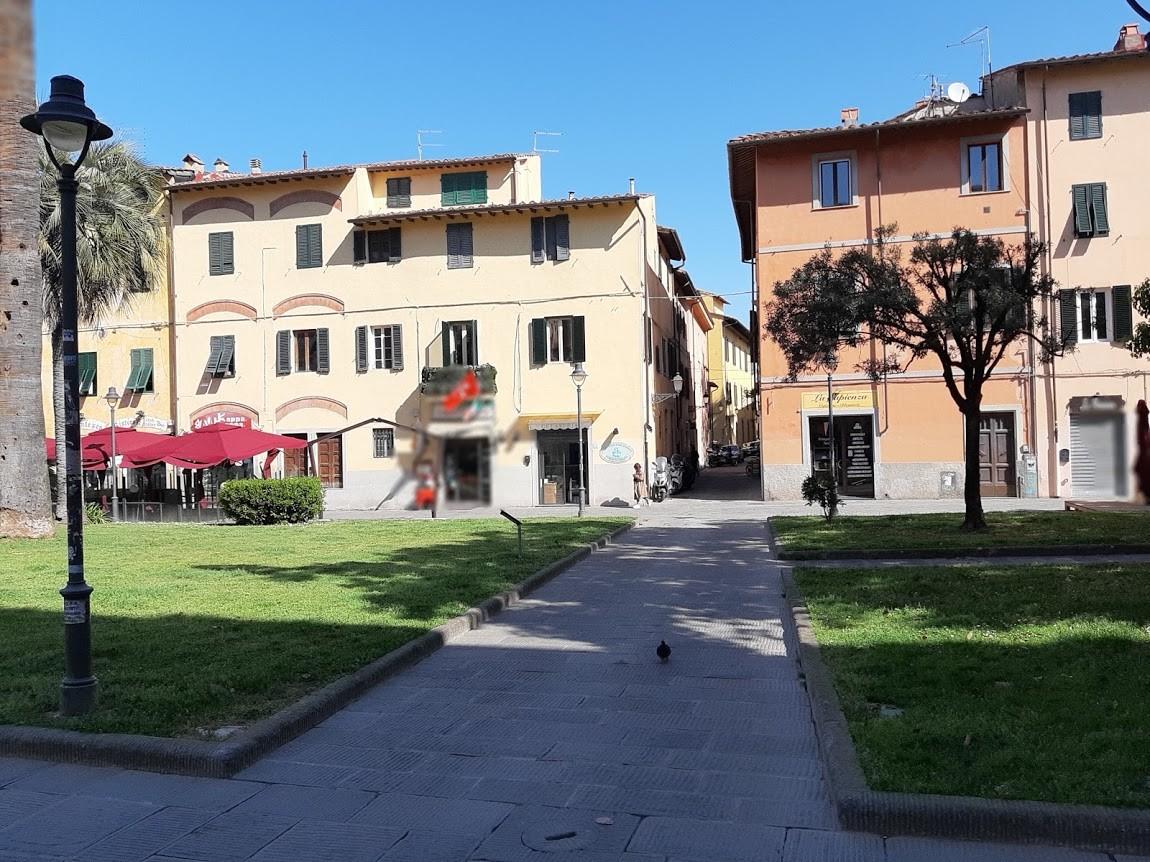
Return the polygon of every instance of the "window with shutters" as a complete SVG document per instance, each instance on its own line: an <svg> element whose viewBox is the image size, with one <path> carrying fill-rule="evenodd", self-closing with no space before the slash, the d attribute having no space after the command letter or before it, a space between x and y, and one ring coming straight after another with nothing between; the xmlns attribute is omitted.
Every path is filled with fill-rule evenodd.
<svg viewBox="0 0 1150 862"><path fill-rule="evenodd" d="M444 340L443 355L445 366L478 366L477 336L475 321L444 322L442 336Z"/></svg>
<svg viewBox="0 0 1150 862"><path fill-rule="evenodd" d="M530 327L531 349L531 365L540 366L553 362L564 362L573 363L586 361L586 343L585 318L581 316L564 316L558 317L532 319Z"/></svg>
<svg viewBox="0 0 1150 862"><path fill-rule="evenodd" d="M1072 188L1075 230L1076 236L1081 237L1107 236L1110 231L1108 211L1107 188L1105 183L1076 184Z"/></svg>
<svg viewBox="0 0 1150 862"><path fill-rule="evenodd" d="M1105 342L1110 340L1111 327L1111 304L1109 300L1109 291L1088 289L1070 292L1075 298L1076 340L1080 343Z"/></svg>
<svg viewBox="0 0 1150 862"><path fill-rule="evenodd" d="M473 225L469 222L461 222L446 225L447 253L447 269L471 268L473 264Z"/></svg>
<svg viewBox="0 0 1150 862"><path fill-rule="evenodd" d="M398 325L372 327L373 351L373 367L377 369L402 370L403 366L402 337L402 327Z"/></svg>
<svg viewBox="0 0 1150 862"><path fill-rule="evenodd" d="M209 275L213 276L234 274L234 255L233 232L221 232L219 233L210 233L208 237L209 247Z"/></svg>
<svg viewBox="0 0 1150 862"><path fill-rule="evenodd" d="M978 194L1003 191L1006 187L1004 173L1003 141L1001 137L989 139L963 140L963 153L964 151L962 194Z"/></svg>
<svg viewBox="0 0 1150 862"><path fill-rule="evenodd" d="M1133 312L1131 286L1119 285L1112 288L1065 290L1059 291L1061 334L1064 341L1073 342L1113 342L1124 344L1133 336Z"/></svg>
<svg viewBox="0 0 1150 862"><path fill-rule="evenodd" d="M396 177L386 179L386 205L390 208L403 208L411 206L411 177Z"/></svg>
<svg viewBox="0 0 1150 862"><path fill-rule="evenodd" d="M353 259L356 264L386 262L394 263L401 260L401 230L398 226L390 229L374 230L356 230L353 235Z"/></svg>
<svg viewBox="0 0 1150 862"><path fill-rule="evenodd" d="M137 348L131 350L130 357L131 363L129 377L125 385L125 390L133 392L153 392L154 369L153 364L153 350L149 348Z"/></svg>
<svg viewBox="0 0 1150 862"><path fill-rule="evenodd" d="M295 345L295 372L317 372L319 367L318 354L318 330L314 329L292 331Z"/></svg>
<svg viewBox="0 0 1150 862"><path fill-rule="evenodd" d="M79 382L79 395L84 396L97 395L97 354L93 352L83 352L78 354Z"/></svg>
<svg viewBox="0 0 1150 862"><path fill-rule="evenodd" d="M482 204L487 202L487 172L478 172L451 173L441 174L441 206Z"/></svg>
<svg viewBox="0 0 1150 862"><path fill-rule="evenodd" d="M531 219L532 263L542 263L548 260L559 262L568 260L570 256L570 239L569 218L566 214L548 217L535 217Z"/></svg>
<svg viewBox="0 0 1150 862"><path fill-rule="evenodd" d="M235 346L233 334L224 336L211 336L210 341L209 356L205 373L208 377L230 378L235 376Z"/></svg>
<svg viewBox="0 0 1150 862"><path fill-rule="evenodd" d="M814 174L814 209L822 209L855 205L853 177L853 154L843 153L817 155L813 158Z"/></svg>
<svg viewBox="0 0 1150 862"><path fill-rule="evenodd" d="M389 458L394 456L395 447L394 438L394 429L390 428L373 428L373 456L376 458Z"/></svg>
<svg viewBox="0 0 1150 862"><path fill-rule="evenodd" d="M297 225L296 232L297 268L316 268L323 266L322 243L322 224L308 224L306 225Z"/></svg>
<svg viewBox="0 0 1150 862"><path fill-rule="evenodd" d="M1071 141L1078 140L1096 139L1102 137L1102 91L1091 91L1069 94L1069 136Z"/></svg>

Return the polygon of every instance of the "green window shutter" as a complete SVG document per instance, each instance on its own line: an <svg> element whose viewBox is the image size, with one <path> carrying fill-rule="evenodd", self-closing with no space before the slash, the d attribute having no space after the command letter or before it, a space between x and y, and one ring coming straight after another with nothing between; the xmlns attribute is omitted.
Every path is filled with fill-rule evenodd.
<svg viewBox="0 0 1150 862"><path fill-rule="evenodd" d="M235 339L233 335L223 336L222 351L217 371L219 376L234 376Z"/></svg>
<svg viewBox="0 0 1150 862"><path fill-rule="evenodd" d="M322 224L310 225L308 240L308 253L309 265L313 267L321 267L323 262L322 255Z"/></svg>
<svg viewBox="0 0 1150 862"><path fill-rule="evenodd" d="M393 263L401 260L401 230L398 226L388 231L389 239L389 255L388 260Z"/></svg>
<svg viewBox="0 0 1150 862"><path fill-rule="evenodd" d="M1110 228L1107 204L1107 188L1105 183L1097 183L1090 186L1091 206L1093 217L1093 232L1095 236L1103 236L1108 235Z"/></svg>
<svg viewBox="0 0 1150 862"><path fill-rule="evenodd" d="M223 274L221 258L221 239L222 235L218 233L214 233L208 235L209 247L209 275L214 276Z"/></svg>
<svg viewBox="0 0 1150 862"><path fill-rule="evenodd" d="M358 264L366 263L367 259L367 239L365 230L355 230L353 233L353 263Z"/></svg>
<svg viewBox="0 0 1150 862"><path fill-rule="evenodd" d="M329 373L330 367L329 330L326 328L316 329L317 339L317 371L320 375Z"/></svg>
<svg viewBox="0 0 1150 862"><path fill-rule="evenodd" d="M1094 139L1102 137L1102 91L1095 91L1085 94L1085 101L1084 133L1086 138Z"/></svg>
<svg viewBox="0 0 1150 862"><path fill-rule="evenodd" d="M210 336L210 342L209 357L207 362L206 373L210 376L217 376L219 371L220 362L223 351L223 342L224 340L222 336Z"/></svg>
<svg viewBox="0 0 1150 862"><path fill-rule="evenodd" d="M1073 290L1060 290L1059 294L1060 312L1060 332L1063 343L1068 344L1076 344L1078 337L1078 307L1077 292Z"/></svg>
<svg viewBox="0 0 1150 862"><path fill-rule="evenodd" d="M152 391L153 365L153 352L151 348L139 348L131 350L131 370L128 382L125 388L132 391Z"/></svg>
<svg viewBox="0 0 1150 862"><path fill-rule="evenodd" d="M1093 231L1090 202L1090 186L1085 184L1072 186L1076 236L1087 237L1092 235Z"/></svg>
<svg viewBox="0 0 1150 862"><path fill-rule="evenodd" d="M79 393L82 395L91 395L95 394L96 359L96 353L92 352L85 352L78 355L79 380Z"/></svg>
<svg viewBox="0 0 1150 862"><path fill-rule="evenodd" d="M447 251L447 265L449 269L461 268L461 244L460 229L462 226L458 224L447 224L446 229Z"/></svg>
<svg viewBox="0 0 1150 862"><path fill-rule="evenodd" d="M554 229L555 241L555 260L560 261L569 260L570 254L569 216L565 215L554 216L555 231Z"/></svg>
<svg viewBox="0 0 1150 862"><path fill-rule="evenodd" d="M456 174L441 174L441 206L451 206L457 204L457 195Z"/></svg>
<svg viewBox="0 0 1150 862"><path fill-rule="evenodd" d="M395 371L402 371L404 367L402 325L397 324L390 327L391 332L392 350L392 362L391 369Z"/></svg>
<svg viewBox="0 0 1150 862"><path fill-rule="evenodd" d="M1114 327L1113 340L1120 343L1125 343L1133 339L1133 322L1132 289L1129 284L1112 287L1111 294L1113 308L1112 311Z"/></svg>
<svg viewBox="0 0 1150 862"><path fill-rule="evenodd" d="M291 373L291 330L281 330L276 333L276 372L277 376L285 376Z"/></svg>
<svg viewBox="0 0 1150 862"><path fill-rule="evenodd" d="M473 266L473 224L469 222L461 226L462 230L460 231L461 241L460 255L461 259L461 266L465 268L469 268Z"/></svg>
<svg viewBox="0 0 1150 862"><path fill-rule="evenodd" d="M1004 325L1007 330L1016 330L1021 333L1027 331L1028 312L1029 308L1028 302L1020 297L1009 308L1005 317Z"/></svg>
<svg viewBox="0 0 1150 862"><path fill-rule="evenodd" d="M130 352L130 367L129 376L125 385L125 390L131 391L136 388L136 382L139 376L140 364L140 353L139 349L132 349Z"/></svg>
<svg viewBox="0 0 1150 862"><path fill-rule="evenodd" d="M531 247L532 245L531 257L532 263L543 263L545 260L545 219L542 217L533 217L531 220Z"/></svg>
<svg viewBox="0 0 1150 862"><path fill-rule="evenodd" d="M306 268L308 265L308 225L296 225L296 242L297 268Z"/></svg>
<svg viewBox="0 0 1150 862"><path fill-rule="evenodd" d="M467 346L467 364L471 366L478 366L478 349L477 326L477 321L473 320L468 324L469 340Z"/></svg>
<svg viewBox="0 0 1150 862"><path fill-rule="evenodd" d="M959 320L964 322L970 320L973 316L973 307L971 301L971 293L969 288L961 285L957 290L955 297L955 305L959 314Z"/></svg>
<svg viewBox="0 0 1150 862"><path fill-rule="evenodd" d="M475 204L482 204L487 202L487 172L473 172L470 178L470 203Z"/></svg>
<svg viewBox="0 0 1150 862"><path fill-rule="evenodd" d="M1085 126L1086 115L1084 93L1070 93L1069 98L1069 135L1071 140L1079 140L1086 137Z"/></svg>
<svg viewBox="0 0 1150 862"><path fill-rule="evenodd" d="M232 232L222 233L221 246L221 262L223 274L234 274L234 236Z"/></svg>
<svg viewBox="0 0 1150 862"><path fill-rule="evenodd" d="M530 336L531 348L530 363L534 366L546 365L548 359L547 342L547 319L539 318L531 320L530 327Z"/></svg>
<svg viewBox="0 0 1150 862"><path fill-rule="evenodd" d="M571 338L572 346L572 361L577 362L586 362L585 319L583 316L576 316L572 318Z"/></svg>
<svg viewBox="0 0 1150 862"><path fill-rule="evenodd" d="M387 181L387 207L409 207L411 204L410 192L411 180L408 176L401 178L389 178Z"/></svg>
<svg viewBox="0 0 1150 862"><path fill-rule="evenodd" d="M366 326L358 326L355 331L355 360L357 373L365 373L368 369L368 332Z"/></svg>
<svg viewBox="0 0 1150 862"><path fill-rule="evenodd" d="M452 365L451 347L451 325L447 322L442 322L441 327L442 367L446 367Z"/></svg>

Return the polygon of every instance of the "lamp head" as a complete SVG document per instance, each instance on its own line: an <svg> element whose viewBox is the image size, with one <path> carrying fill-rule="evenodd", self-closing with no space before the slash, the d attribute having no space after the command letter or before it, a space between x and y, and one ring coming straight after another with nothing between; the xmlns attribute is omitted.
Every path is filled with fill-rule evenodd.
<svg viewBox="0 0 1150 862"><path fill-rule="evenodd" d="M115 387L113 386L108 389L104 399L110 408L114 408L120 401L120 395Z"/></svg>
<svg viewBox="0 0 1150 862"><path fill-rule="evenodd" d="M93 111L85 103L83 81L67 75L52 77L50 98L40 105L36 112L25 116L20 121L23 128L43 137L53 147L67 153L81 152L90 142L105 140L112 136L112 130L97 119Z"/></svg>
<svg viewBox="0 0 1150 862"><path fill-rule="evenodd" d="M675 393L680 395L683 389L684 381L681 374L677 373L672 380Z"/></svg>
<svg viewBox="0 0 1150 862"><path fill-rule="evenodd" d="M571 378L576 387L579 388L583 385L588 377L587 373L584 369L582 363L576 363L571 373Z"/></svg>

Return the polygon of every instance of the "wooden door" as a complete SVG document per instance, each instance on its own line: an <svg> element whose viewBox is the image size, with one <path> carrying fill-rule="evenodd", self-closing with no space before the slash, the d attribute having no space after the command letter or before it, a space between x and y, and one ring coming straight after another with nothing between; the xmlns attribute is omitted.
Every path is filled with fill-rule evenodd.
<svg viewBox="0 0 1150 862"><path fill-rule="evenodd" d="M342 488L343 484L342 475L342 436L335 436L322 441L316 444L317 470L321 483L326 488Z"/></svg>
<svg viewBox="0 0 1150 862"><path fill-rule="evenodd" d="M290 478L305 477L309 475L308 448L300 448L296 449L283 449L284 463L284 478ZM307 441L307 434L288 434L284 435Z"/></svg>
<svg viewBox="0 0 1150 862"><path fill-rule="evenodd" d="M1014 415L1009 413L982 414L980 421L979 450L980 480L981 492L983 496L1012 497L1017 495L1015 476L1016 470L1015 460Z"/></svg>

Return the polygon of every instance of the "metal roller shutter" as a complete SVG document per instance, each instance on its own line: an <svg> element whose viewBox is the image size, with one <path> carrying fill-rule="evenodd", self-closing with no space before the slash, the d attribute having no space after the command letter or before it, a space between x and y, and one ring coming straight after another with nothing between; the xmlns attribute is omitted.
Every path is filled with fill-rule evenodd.
<svg viewBox="0 0 1150 862"><path fill-rule="evenodd" d="M1070 417L1070 436L1072 492L1075 497L1086 498L1109 498L1124 497L1126 492L1125 486L1122 419L1121 415L1089 415L1071 412Z"/></svg>

